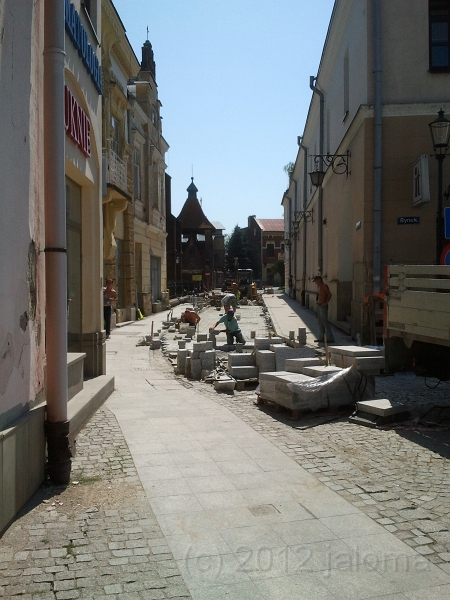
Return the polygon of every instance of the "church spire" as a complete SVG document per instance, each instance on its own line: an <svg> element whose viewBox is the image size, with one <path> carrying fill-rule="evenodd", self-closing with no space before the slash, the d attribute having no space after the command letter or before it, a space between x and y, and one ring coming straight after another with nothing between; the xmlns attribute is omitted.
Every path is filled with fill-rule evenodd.
<svg viewBox="0 0 450 600"><path fill-rule="evenodd" d="M150 41L147 39L144 43L142 49L142 53L141 72L149 72L152 76L156 82L156 67L154 59L154 55Z"/></svg>
<svg viewBox="0 0 450 600"><path fill-rule="evenodd" d="M193 182L194 178L192 176L191 178L191 183L188 187L187 189L188 193L188 200L197 200L197 194L198 190Z"/></svg>

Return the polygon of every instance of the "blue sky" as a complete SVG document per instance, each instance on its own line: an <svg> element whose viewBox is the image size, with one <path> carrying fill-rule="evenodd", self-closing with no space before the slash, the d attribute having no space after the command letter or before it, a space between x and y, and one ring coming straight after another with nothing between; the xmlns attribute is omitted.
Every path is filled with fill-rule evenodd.
<svg viewBox="0 0 450 600"><path fill-rule="evenodd" d="M309 87L309 77L317 72L334 0L139 0L113 0L137 57L141 61L141 48L147 36L147 26L156 61L156 77L163 121L163 134L170 147L166 160L172 180L172 211L177 217L187 197L186 189L191 181L192 171L205 214L210 221L220 221L230 234L236 224L245 228L248 216L253 214L260 218L283 218L281 201L288 182L283 166L295 159L297 152L297 136L302 134L312 93Z"/></svg>

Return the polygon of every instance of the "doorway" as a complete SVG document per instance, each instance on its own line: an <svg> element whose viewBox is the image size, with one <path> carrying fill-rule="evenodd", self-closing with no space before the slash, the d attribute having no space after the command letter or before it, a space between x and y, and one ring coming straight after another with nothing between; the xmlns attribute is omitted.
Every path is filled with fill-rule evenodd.
<svg viewBox="0 0 450 600"><path fill-rule="evenodd" d="M154 256L150 256L150 280L151 288L152 302L158 302L161 298L161 258Z"/></svg>
<svg viewBox="0 0 450 600"><path fill-rule="evenodd" d="M81 256L81 187L71 180L66 177L66 210L67 258L67 298L68 338L67 342L68 350L72 352L80 352L82 349L82 287Z"/></svg>

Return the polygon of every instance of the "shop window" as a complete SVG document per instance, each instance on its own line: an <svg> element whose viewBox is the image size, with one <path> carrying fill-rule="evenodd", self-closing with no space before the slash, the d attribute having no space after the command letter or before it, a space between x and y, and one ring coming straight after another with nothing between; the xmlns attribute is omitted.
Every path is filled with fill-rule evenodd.
<svg viewBox="0 0 450 600"><path fill-rule="evenodd" d="M450 0L429 0L429 67L431 72L446 72L450 71Z"/></svg>

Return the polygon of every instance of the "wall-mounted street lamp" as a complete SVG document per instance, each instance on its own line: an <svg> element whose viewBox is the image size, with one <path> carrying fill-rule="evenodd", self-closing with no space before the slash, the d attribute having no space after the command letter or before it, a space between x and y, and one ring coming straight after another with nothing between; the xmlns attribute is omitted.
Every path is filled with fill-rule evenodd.
<svg viewBox="0 0 450 600"><path fill-rule="evenodd" d="M312 185L316 187L321 187L325 176L325 171L319 169L320 162L326 167L331 167L335 174L345 174L347 178L350 173L349 168L349 159L351 155L350 151L347 151L346 154L341 155L339 154L313 155L315 165L316 169L309 173Z"/></svg>
<svg viewBox="0 0 450 600"><path fill-rule="evenodd" d="M436 264L440 264L440 259L444 237L444 221L442 204L443 188L443 160L445 159L447 151L449 147L450 129L450 121L444 117L444 111L441 109L438 113L438 118L429 124L435 156L438 161L438 204L436 222Z"/></svg>
<svg viewBox="0 0 450 600"><path fill-rule="evenodd" d="M312 210L295 211L294 214L294 220L293 225L294 229L298 230L301 220L304 219L306 223L307 222L314 222L314 209L310 209Z"/></svg>

